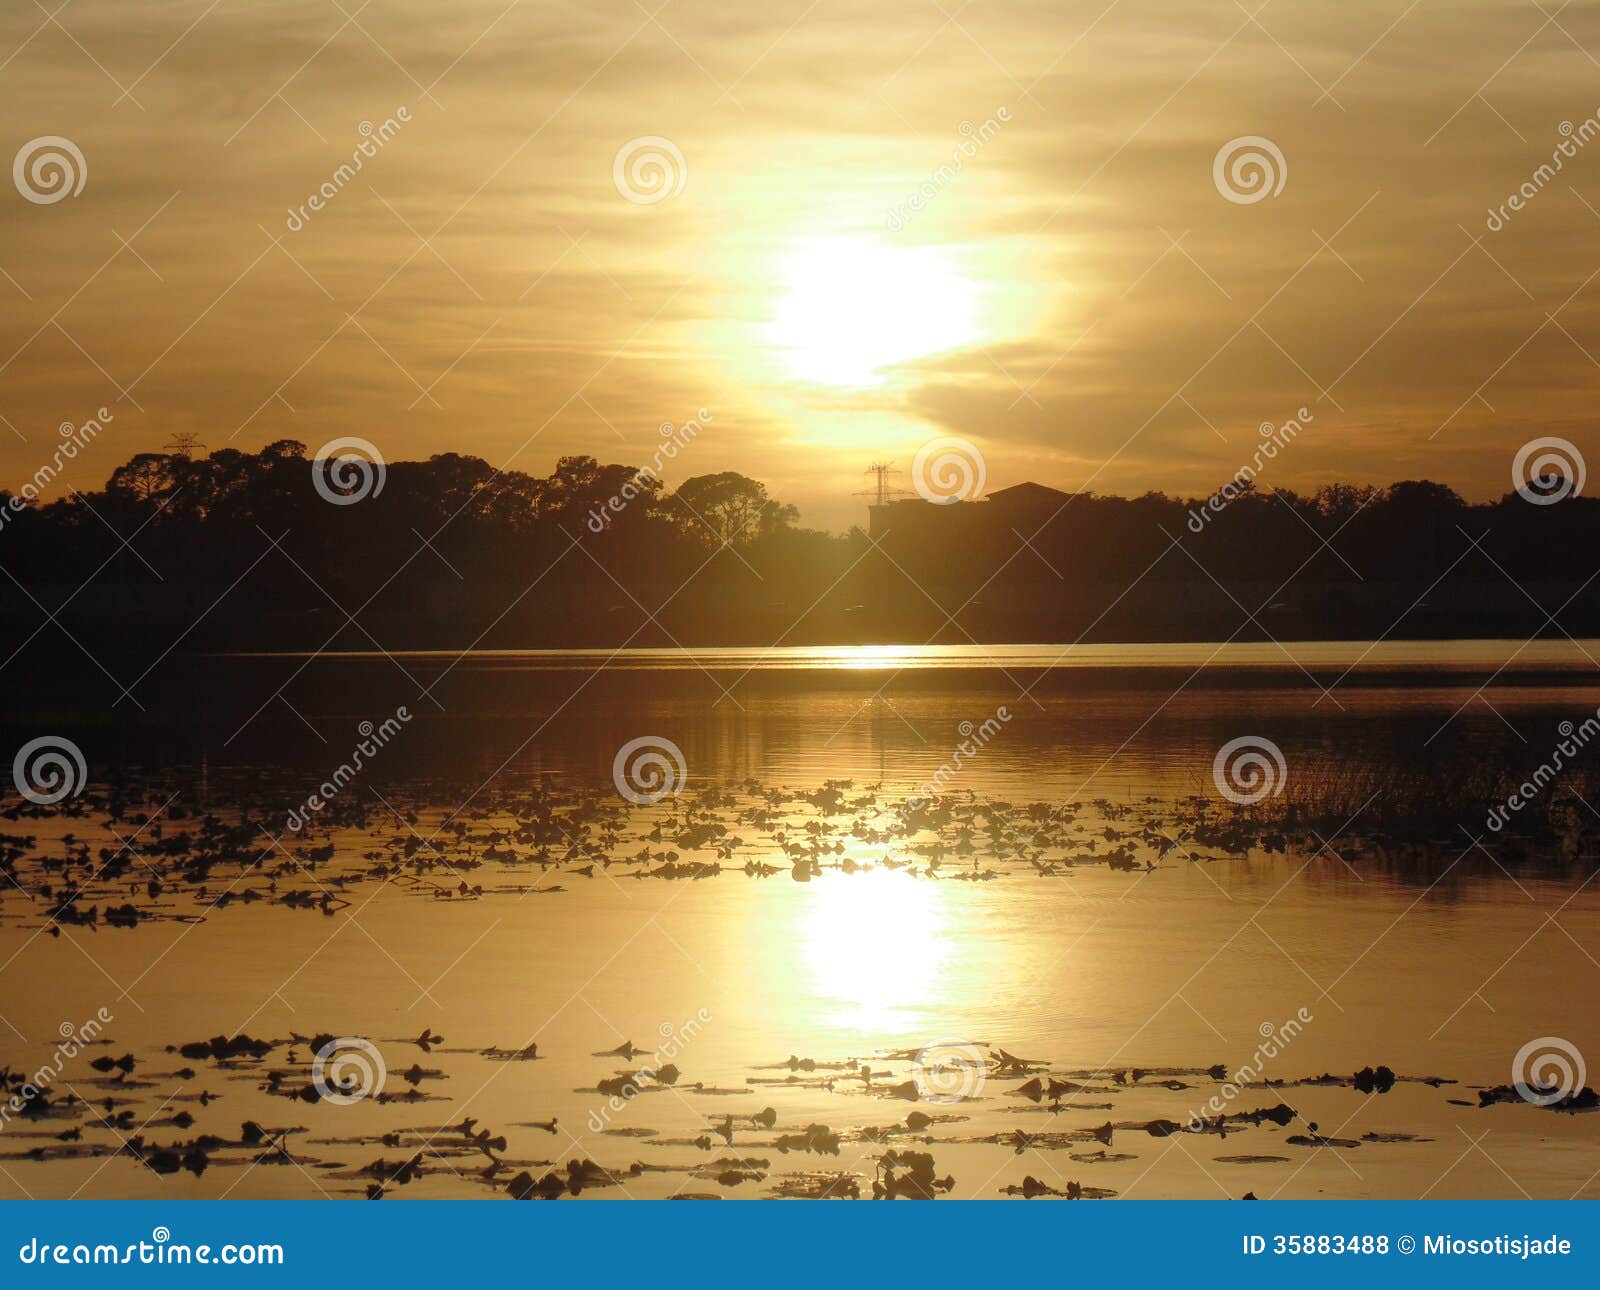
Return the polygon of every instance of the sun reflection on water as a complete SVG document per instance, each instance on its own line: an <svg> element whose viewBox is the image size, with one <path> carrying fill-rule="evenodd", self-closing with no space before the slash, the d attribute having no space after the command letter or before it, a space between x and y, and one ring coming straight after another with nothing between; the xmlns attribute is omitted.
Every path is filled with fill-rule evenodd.
<svg viewBox="0 0 1600 1290"><path fill-rule="evenodd" d="M810 970L815 996L835 1001L840 1006L827 1018L834 1024L872 1033L904 1028L916 1012L929 1006L938 990L938 976L947 954L947 910L937 885L893 870L880 868L848 876L831 875L812 884L809 904L801 924L805 965Z"/></svg>

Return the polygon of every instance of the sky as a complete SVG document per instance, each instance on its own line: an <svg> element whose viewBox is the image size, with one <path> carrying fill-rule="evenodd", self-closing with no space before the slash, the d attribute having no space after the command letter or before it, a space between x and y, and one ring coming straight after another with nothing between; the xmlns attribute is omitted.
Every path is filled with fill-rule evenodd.
<svg viewBox="0 0 1600 1290"><path fill-rule="evenodd" d="M62 424L112 416L49 490L97 487L120 461L190 433L209 449L362 436L391 461L453 450L542 475L564 454L648 463L666 425L704 428L662 471L669 488L688 475L731 469L755 476L818 528L863 523L867 466L891 461L908 489L918 448L945 436L971 442L991 490L1029 478L1074 492L1208 494L1252 459L1263 427L1307 414L1304 431L1260 472L1258 487L1433 477L1478 500L1507 493L1518 447L1544 435L1600 452L1592 424L1600 354L1600 5L1579 0L1105 0L1004 3L952 0L554 3L532 0L16 0L0 8L0 153L22 159L0 194L0 484L14 489L53 456ZM27 164L53 151L67 160L67 192Z"/></svg>

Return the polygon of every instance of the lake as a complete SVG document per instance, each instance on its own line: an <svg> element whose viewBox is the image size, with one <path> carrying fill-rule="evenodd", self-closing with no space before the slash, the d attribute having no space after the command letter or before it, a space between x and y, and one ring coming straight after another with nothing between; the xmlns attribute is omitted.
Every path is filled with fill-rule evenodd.
<svg viewBox="0 0 1600 1290"><path fill-rule="evenodd" d="M554 1176L593 1196L840 1194L922 1186L930 1155L938 1195L997 1196L1006 1188L1127 1196L1597 1196L1594 1117L1479 1094L1509 1084L1526 1046L1552 1040L1559 1060L1600 1053L1600 900L1590 842L1510 841L1488 828L1490 772L1536 766L1600 704L1600 641L1176 645L174 656L119 705L88 711L45 683L18 695L5 724L13 747L44 734L70 739L86 757L88 788L59 807L16 808L3 831L27 837L0 905L0 1062L27 1074L54 1066L49 1114L11 1117L0 1132L0 1195L213 1196L494 1195ZM314 1039L368 1043L384 1069L381 1095L310 1098ZM1218 751L1241 740L1276 751L1258 764L1277 790L1243 806L1220 791ZM1576 817L1592 804L1582 749L1545 793ZM242 1033L270 1045L258 1053L182 1052L183 1046ZM92 925L47 916L69 886L99 915ZM92 1044L61 1060L58 1037L105 1010ZM1398 797L1428 828L1398 839L1388 827ZM630 743L655 763L614 766Z"/></svg>

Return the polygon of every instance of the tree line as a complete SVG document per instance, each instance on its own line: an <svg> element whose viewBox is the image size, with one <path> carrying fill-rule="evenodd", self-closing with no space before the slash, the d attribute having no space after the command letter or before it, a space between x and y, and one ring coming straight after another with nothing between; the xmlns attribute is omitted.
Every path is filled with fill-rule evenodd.
<svg viewBox="0 0 1600 1290"><path fill-rule="evenodd" d="M1435 612L1471 629L1473 601L1489 588L1516 621L1539 624L1567 598L1569 615L1587 613L1600 538L1600 502L1510 492L1494 502L1469 503L1445 485L1411 479L1380 487L1337 482L1307 493L1232 485L1223 504L1151 491L1137 497L1080 494L1018 517L972 502L874 543L859 526L842 535L808 528L760 482L730 471L689 477L669 491L653 469L569 455L544 477L454 452L383 465L380 488L341 482L298 441L282 439L255 452L139 453L113 471L103 488L45 501L0 489L0 597L11 606L20 593L75 616L188 614L235 584L243 590L209 613L199 643L274 622L291 636L354 612L393 616L408 644L495 628L531 644L605 642L645 625L644 644L670 637L748 643L864 637L1034 639L1083 629L1210 639L1232 620L1277 614L1275 634L1320 634L1344 610L1358 626L1414 599L1413 624Z"/></svg>

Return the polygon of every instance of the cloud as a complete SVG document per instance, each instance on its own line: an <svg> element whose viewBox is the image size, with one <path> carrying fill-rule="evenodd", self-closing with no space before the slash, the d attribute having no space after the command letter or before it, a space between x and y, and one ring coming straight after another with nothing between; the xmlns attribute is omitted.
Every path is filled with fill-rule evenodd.
<svg viewBox="0 0 1600 1290"><path fill-rule="evenodd" d="M646 450L656 425L717 401L716 462L764 478L811 522L842 525L861 516L850 490L869 461L950 431L985 444L993 487L1033 474L1066 487L1205 491L1231 474L1257 423L1312 406L1317 424L1280 463L1285 485L1430 474L1475 497L1503 492L1506 457L1536 432L1584 439L1600 354L1592 279L1600 211L1600 142L1579 151L1497 233L1485 221L1600 105L1587 48L1600 47L1598 7L1572 4L1555 16L1506 0L1440 9L1325 0L1244 11L1235 3L999 4L949 14L915 0L848 12L798 1L769 8L676 0L654 20L632 2L569 7L375 0L354 18L322 3L221 7L77 0L54 27L23 6L0 14L0 108L12 152L35 135L64 134L83 149L90 173L82 196L41 207L8 193L0 252L0 410L17 432L0 434L0 475L30 476L59 422L120 402L118 432L66 482L92 487L125 455L190 429L213 447L363 433L395 457L455 449L534 471L573 451L611 458ZM984 344L904 365L881 390L827 395L786 386L762 339L787 249L816 232L935 247L973 277L990 305ZM643 134L671 138L688 166L682 193L654 206L622 200L611 176L617 148ZM1280 196L1241 206L1218 195L1211 166L1220 146L1245 134L1271 138L1288 166ZM885 230L887 211L947 165L970 123L1010 116L899 234ZM285 222L402 105L412 118L296 233Z"/></svg>

